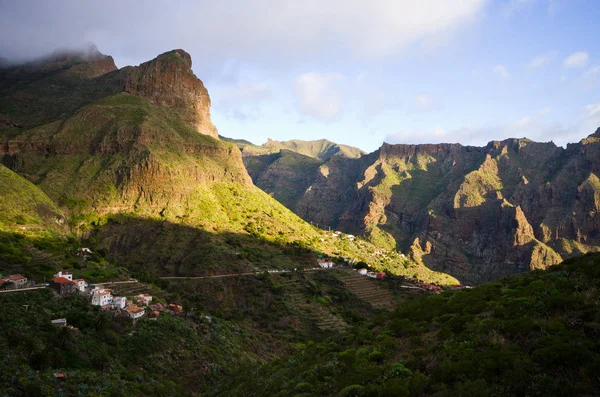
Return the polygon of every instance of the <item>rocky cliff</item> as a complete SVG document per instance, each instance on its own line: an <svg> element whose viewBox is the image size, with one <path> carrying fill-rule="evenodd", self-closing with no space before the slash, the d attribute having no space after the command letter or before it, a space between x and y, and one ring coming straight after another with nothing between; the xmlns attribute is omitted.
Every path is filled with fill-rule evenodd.
<svg viewBox="0 0 600 397"><path fill-rule="evenodd" d="M244 160L256 184L275 196L281 195L282 185L288 193L296 185L298 194L290 201L281 200L304 219L351 233L363 234L379 245L410 251L414 259L422 262L431 268L447 272L468 283L479 283L507 275L549 266L560 262L562 258L600 249L599 185L600 151L599 129L595 134L565 149L550 143L538 143L525 139L512 139L490 142L486 147L472 147L455 144L421 145L383 145L378 151L356 159L335 157L316 166L308 166L308 159L297 159L286 167L262 155Z"/></svg>
<svg viewBox="0 0 600 397"><path fill-rule="evenodd" d="M151 61L142 64L134 68L128 68L124 91L147 98L155 105L178 111L185 122L191 125L199 132L218 139L218 133L210 118L210 99L207 91L202 82L191 71L192 63L191 56L183 50L174 50L163 54Z"/></svg>
<svg viewBox="0 0 600 397"><path fill-rule="evenodd" d="M116 70L112 58L102 55L94 49L83 53L56 52L52 57L33 63L4 70L0 76L0 157L3 163L41 187L54 201L74 207L92 209L99 214L136 209L149 213L165 212L171 209L180 216L189 207L186 203L198 184L220 181L251 185L250 180L242 163L240 152L235 146L218 140L215 128L210 121L210 99L202 83L191 71L191 57L182 50L171 51L139 66Z"/></svg>

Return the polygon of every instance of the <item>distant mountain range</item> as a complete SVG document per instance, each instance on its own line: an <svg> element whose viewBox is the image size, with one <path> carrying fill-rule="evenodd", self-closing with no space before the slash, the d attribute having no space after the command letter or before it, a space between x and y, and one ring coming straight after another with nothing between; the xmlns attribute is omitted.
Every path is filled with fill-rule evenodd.
<svg viewBox="0 0 600 397"><path fill-rule="evenodd" d="M417 145L383 145L378 151L358 157L359 150L339 151L333 156L318 156L319 151L305 149L319 147L322 141L269 143L260 147L242 147L245 165L255 184L272 195L305 220L351 233L365 235L374 244L410 252L414 260L436 270L446 272L466 282L477 283L558 263L564 258L600 249L600 129L587 138L564 149L551 143L537 143L524 138L490 142L486 147L463 146L458 144ZM281 149L267 152L270 147ZM328 141L327 147L337 147Z"/></svg>

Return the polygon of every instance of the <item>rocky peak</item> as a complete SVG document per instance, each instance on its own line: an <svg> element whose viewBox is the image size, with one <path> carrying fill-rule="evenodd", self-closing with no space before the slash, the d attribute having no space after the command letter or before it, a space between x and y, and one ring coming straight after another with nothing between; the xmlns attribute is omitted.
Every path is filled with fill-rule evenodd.
<svg viewBox="0 0 600 397"><path fill-rule="evenodd" d="M178 111L183 120L193 126L198 132L218 139L218 133L210 118L210 107L211 103L208 92L201 81L194 74L191 69L192 65L191 56L183 50L177 49L160 55L154 59L135 67L128 68L124 91L129 93L146 97L155 105L172 109Z"/></svg>
<svg viewBox="0 0 600 397"><path fill-rule="evenodd" d="M600 138L600 127L595 131L596 132L592 134L587 138Z"/></svg>
<svg viewBox="0 0 600 397"><path fill-rule="evenodd" d="M44 60L43 65L43 70L66 69L70 68L74 72L89 78L93 78L117 70L114 60L111 56L105 55L100 52L95 45L92 44L84 48L74 50L68 49L56 50L51 56Z"/></svg>

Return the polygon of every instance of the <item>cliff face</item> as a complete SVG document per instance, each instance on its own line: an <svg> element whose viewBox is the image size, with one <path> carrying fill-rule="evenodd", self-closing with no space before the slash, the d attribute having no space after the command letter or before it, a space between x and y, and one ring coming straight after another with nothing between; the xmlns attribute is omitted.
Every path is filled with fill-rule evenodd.
<svg viewBox="0 0 600 397"><path fill-rule="evenodd" d="M149 214L168 213L178 216L191 212L196 201L190 199L200 185L221 182L251 185L251 181L243 165L240 151L234 145L219 141L210 119L210 99L201 81L192 74L190 55L181 50L174 50L141 65L115 70L111 58L92 51L83 54L57 53L43 63L9 69L0 75L0 114L0 152L2 163L35 183L54 200L73 213L92 211L99 213L126 211Z"/></svg>
<svg viewBox="0 0 600 397"><path fill-rule="evenodd" d="M198 132L218 139L218 133L216 128L210 120L210 99L207 91L202 82L191 72L192 62L190 55L182 50L174 50L163 54L151 61L142 64L134 68L128 68L124 91L136 95L142 96L150 100L155 105L177 110L185 122L193 126Z"/></svg>
<svg viewBox="0 0 600 397"><path fill-rule="evenodd" d="M599 132L565 149L550 143L537 143L522 138L491 142L485 147L467 147L455 144L421 145L383 145L378 151L358 159L336 158L323 162L317 170L300 166L294 171L308 181L290 207L304 219L351 233L363 234L380 245L402 249L431 268L446 272L468 283L478 283L533 269L544 268L559 262L566 257L600 249L599 184L600 152ZM267 166L250 172L257 185L278 197L277 168ZM246 166L253 161L245 158Z"/></svg>

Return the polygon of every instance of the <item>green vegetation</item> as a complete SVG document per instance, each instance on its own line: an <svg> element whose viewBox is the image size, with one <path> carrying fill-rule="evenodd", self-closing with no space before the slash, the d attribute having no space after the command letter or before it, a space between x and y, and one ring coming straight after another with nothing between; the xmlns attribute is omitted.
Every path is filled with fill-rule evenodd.
<svg viewBox="0 0 600 397"><path fill-rule="evenodd" d="M452 396L595 395L600 385L597 374L600 369L600 346L598 339L600 320L597 308L600 283L600 255L588 255L567 261L546 271L538 271L483 285L473 289L414 299L401 306L390 316L381 316L346 334L334 336L324 341L298 345L294 354L259 368L249 368L232 382L224 383L225 395L283 396L312 395L367 396Z"/></svg>
<svg viewBox="0 0 600 397"><path fill-rule="evenodd" d="M40 230L46 230L46 228L53 230L60 228L60 222L64 221L61 212L48 196L33 184L7 168L0 164L0 231L15 229L27 230L31 229Z"/></svg>
<svg viewBox="0 0 600 397"><path fill-rule="evenodd" d="M253 354L252 344L256 342L252 335L244 334L231 322L217 318L194 322L163 313L157 320L142 319L135 325L127 318L110 316L89 305L86 299L78 295L66 298L53 297L49 290L22 293L0 295L0 393L5 396L74 395L144 396L149 395L172 396L193 394L206 387L218 376L228 376L238 361L244 360L239 355L240 350ZM53 327L50 322L56 318L66 318L68 323L78 328L78 333L65 327ZM56 380L54 376L58 371L68 375L65 381Z"/></svg>
<svg viewBox="0 0 600 397"><path fill-rule="evenodd" d="M227 273L260 269L313 267L319 255L363 261L374 268L395 274L441 284L456 284L456 280L442 273L433 272L425 267L408 261L396 252L383 249L361 239L352 241L344 236L336 237L307 223L259 189L239 184L217 183L200 187L188 197L187 205L178 212L164 213L162 217L144 217L134 214L109 216L98 224L93 234L93 243L107 252L116 253L115 259L130 270L142 267L159 275L181 275Z"/></svg>

